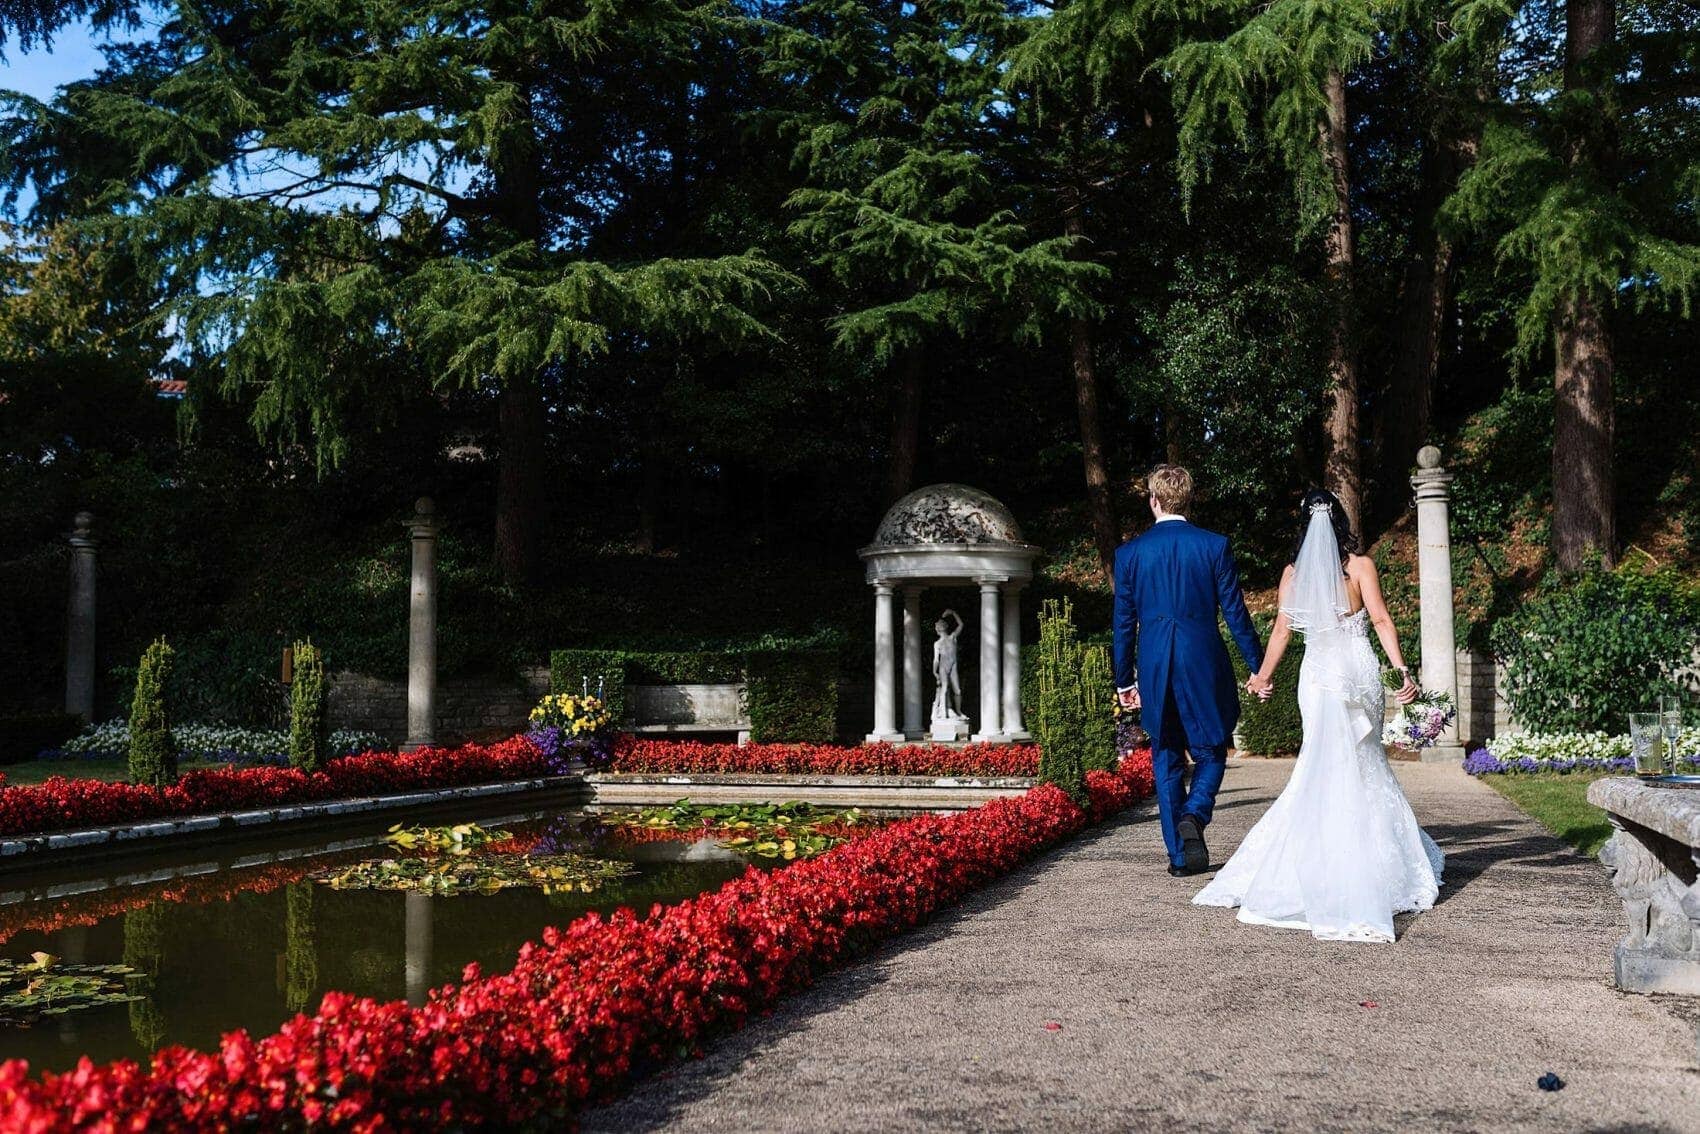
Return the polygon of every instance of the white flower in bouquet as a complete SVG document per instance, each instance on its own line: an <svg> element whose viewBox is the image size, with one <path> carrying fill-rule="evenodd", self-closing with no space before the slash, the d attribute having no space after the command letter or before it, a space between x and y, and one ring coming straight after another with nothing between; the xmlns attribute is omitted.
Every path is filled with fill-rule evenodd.
<svg viewBox="0 0 1700 1134"><path fill-rule="evenodd" d="M1385 726L1381 742L1386 746L1418 751L1433 746L1456 717L1456 707L1450 694L1443 692L1423 692L1409 704L1402 706L1397 716Z"/></svg>

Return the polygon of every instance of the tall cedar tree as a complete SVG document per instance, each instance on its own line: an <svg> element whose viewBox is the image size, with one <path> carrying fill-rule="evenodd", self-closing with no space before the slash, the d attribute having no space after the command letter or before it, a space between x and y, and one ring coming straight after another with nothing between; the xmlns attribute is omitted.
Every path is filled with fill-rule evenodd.
<svg viewBox="0 0 1700 1134"><path fill-rule="evenodd" d="M131 249L170 293L152 317L182 334L193 375L215 375L225 395L251 400L253 427L281 444L309 440L323 467L343 462L357 439L345 426L355 405L395 404L413 379L488 389L497 397L499 461L494 555L508 582L526 583L536 571L544 501L545 383L563 368L607 350L615 336L633 336L657 349L704 338L736 343L768 334L756 310L787 277L758 253L632 261L597 258L598 228L667 156L629 144L673 110L655 97L688 81L699 45L730 35L732 13L713 0L695 6L663 0L629 5L523 0L470 5L446 0L375 0L330 6L311 0L181 0L151 42L109 50L109 66L92 79L71 84L49 105L12 97L0 169L13 187L36 186L35 222L67 222Z"/></svg>
<svg viewBox="0 0 1700 1134"><path fill-rule="evenodd" d="M1552 342L1555 391L1551 551L1561 570L1614 562L1618 540L1613 464L1615 363L1611 326L1614 309L1660 307L1690 317L1700 271L1700 134L1693 127L1700 90L1700 11L1672 0L1569 0L1559 27L1544 9L1529 9L1513 53L1508 45L1501 100L1482 134L1479 156L1446 208L1458 228L1491 234L1502 271L1521 273L1526 288L1515 318L1521 355L1527 361Z"/></svg>
<svg viewBox="0 0 1700 1134"><path fill-rule="evenodd" d="M991 0L910 3L899 0L809 0L776 13L767 60L770 74L787 80L788 100L770 115L775 129L790 142L806 183L789 200L798 217L792 229L839 288L840 313L830 323L839 345L890 375L892 426L887 494L894 497L912 488L919 455L928 353L977 333L995 333L989 313L1000 312L1018 337L1037 337L1045 315L1089 316L1098 309L1085 290L1104 270L1073 255L1075 236L1035 234L1015 215L987 157L1008 107L998 96L1001 47L1011 28L1005 4Z"/></svg>

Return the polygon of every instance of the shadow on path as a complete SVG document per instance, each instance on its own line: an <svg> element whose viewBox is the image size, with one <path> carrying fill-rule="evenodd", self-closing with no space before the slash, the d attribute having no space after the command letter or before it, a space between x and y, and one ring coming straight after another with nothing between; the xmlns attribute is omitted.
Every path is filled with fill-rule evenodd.
<svg viewBox="0 0 1700 1134"><path fill-rule="evenodd" d="M1087 855L1127 827L1158 821L1155 806L1147 802L1054 848L969 895L930 920L892 938L845 967L823 974L814 985L782 1000L769 1014L752 1019L738 1030L705 1038L703 1058L674 1063L627 1083L620 1094L577 1116L581 1131L631 1132L666 1129L679 1111L714 1093L725 1078L769 1051L777 1038L806 1026L811 1018L850 1004L890 981L889 963L910 952L927 948L954 934L963 923L1020 897L1064 854ZM1130 862L1134 856L1118 854L1109 857ZM630 1098L633 1091L644 1091L642 1100Z"/></svg>

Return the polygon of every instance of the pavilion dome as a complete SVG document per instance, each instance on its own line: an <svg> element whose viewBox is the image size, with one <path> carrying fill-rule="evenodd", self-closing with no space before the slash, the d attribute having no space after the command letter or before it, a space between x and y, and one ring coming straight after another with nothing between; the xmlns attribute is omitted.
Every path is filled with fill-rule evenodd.
<svg viewBox="0 0 1700 1134"><path fill-rule="evenodd" d="M1015 517L1006 506L986 492L961 484L943 483L928 486L912 491L893 504L881 521L870 549L925 546L1023 545L1025 541Z"/></svg>

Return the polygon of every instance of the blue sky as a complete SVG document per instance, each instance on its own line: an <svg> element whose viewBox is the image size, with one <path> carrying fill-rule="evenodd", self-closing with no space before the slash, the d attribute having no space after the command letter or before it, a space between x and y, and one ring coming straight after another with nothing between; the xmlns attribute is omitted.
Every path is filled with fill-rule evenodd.
<svg viewBox="0 0 1700 1134"><path fill-rule="evenodd" d="M49 99L59 86L92 75L103 62L90 29L86 24L76 24L55 34L51 50L38 45L26 53L21 50L15 40L5 44L5 62L0 62L0 89L16 90L43 100Z"/></svg>

